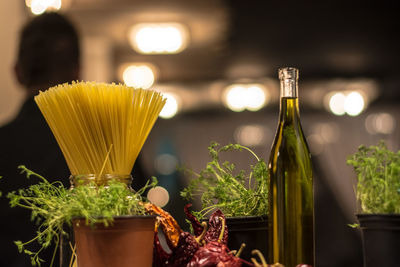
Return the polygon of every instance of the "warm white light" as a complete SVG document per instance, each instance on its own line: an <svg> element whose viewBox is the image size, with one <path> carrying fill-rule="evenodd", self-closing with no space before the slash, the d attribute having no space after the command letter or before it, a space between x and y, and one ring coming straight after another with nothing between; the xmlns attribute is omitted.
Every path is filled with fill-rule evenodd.
<svg viewBox="0 0 400 267"><path fill-rule="evenodd" d="M48 1L38 0L32 0L31 5L31 12L36 15L39 15L45 12L47 8L47 6L45 2L47 2Z"/></svg>
<svg viewBox="0 0 400 267"><path fill-rule="evenodd" d="M169 201L169 194L167 190L163 187L159 186L153 187L155 188L150 189L147 195L148 200L153 204L158 206L160 207L164 207Z"/></svg>
<svg viewBox="0 0 400 267"><path fill-rule="evenodd" d="M346 96L342 93L334 93L336 94L332 95L329 101L329 107L332 113L336 115L344 115L345 113L344 105L346 98Z"/></svg>
<svg viewBox="0 0 400 267"><path fill-rule="evenodd" d="M177 159L174 155L168 154L162 154L157 156L154 163L156 171L161 174L164 175L169 175L175 172L178 164L178 160Z"/></svg>
<svg viewBox="0 0 400 267"><path fill-rule="evenodd" d="M320 131L321 137L324 141L326 143L332 143L336 142L339 138L340 132L336 124L332 123L322 123L320 126Z"/></svg>
<svg viewBox="0 0 400 267"><path fill-rule="evenodd" d="M48 9L52 9L59 10L61 7L61 0L26 0L25 2L26 6L30 7L33 14L38 15L43 13Z"/></svg>
<svg viewBox="0 0 400 267"><path fill-rule="evenodd" d="M246 100L245 102L246 96L246 89L242 86L233 86L226 89L228 90L226 94L225 100L228 107L233 111L239 112L245 110L246 106Z"/></svg>
<svg viewBox="0 0 400 267"><path fill-rule="evenodd" d="M187 29L183 25L176 23L171 23L149 24L144 23L133 26L129 32L129 40L131 45L137 52L147 54L166 54L177 53L181 51L186 47L188 38Z"/></svg>
<svg viewBox="0 0 400 267"><path fill-rule="evenodd" d="M58 10L61 8L61 4L62 4L61 0L54 0L50 2L53 2L51 3L50 3L48 7L51 8Z"/></svg>
<svg viewBox="0 0 400 267"><path fill-rule="evenodd" d="M322 153L324 149L324 141L320 135L316 134L313 134L307 137L307 142L313 155L318 155Z"/></svg>
<svg viewBox="0 0 400 267"><path fill-rule="evenodd" d="M247 88L246 93L246 108L251 111L256 111L262 108L264 105L266 101L266 96L264 90L259 86L251 86Z"/></svg>
<svg viewBox="0 0 400 267"><path fill-rule="evenodd" d="M362 95L360 93L356 92L351 92L348 96L347 94L344 104L344 109L347 114L351 116L356 116L360 114L363 111L364 107L364 99Z"/></svg>
<svg viewBox="0 0 400 267"><path fill-rule="evenodd" d="M177 114L179 107L178 98L176 95L169 93L163 93L163 98L164 96L167 100L165 105L160 113L160 115L159 116L165 119L168 119L173 117Z"/></svg>
<svg viewBox="0 0 400 267"><path fill-rule="evenodd" d="M371 114L366 118L365 125L367 131L371 134L390 134L394 131L396 124L394 117L391 114L387 113L380 113L376 114Z"/></svg>
<svg viewBox="0 0 400 267"><path fill-rule="evenodd" d="M146 89L152 86L153 83L155 78L152 70L149 66L143 65L129 65L123 72L123 80L126 85L137 88L141 88Z"/></svg>
<svg viewBox="0 0 400 267"><path fill-rule="evenodd" d="M236 85L229 86L225 91L224 96L224 101L226 105L233 111L238 112L242 111L246 109L252 111L256 111L264 107L267 101L267 95L265 90L262 85L253 85L240 84Z"/></svg>
<svg viewBox="0 0 400 267"><path fill-rule="evenodd" d="M269 129L260 125L255 124L251 125L247 125L241 126L235 131L234 137L236 142L246 146L252 147L265 144L268 137L269 137L270 133Z"/></svg>

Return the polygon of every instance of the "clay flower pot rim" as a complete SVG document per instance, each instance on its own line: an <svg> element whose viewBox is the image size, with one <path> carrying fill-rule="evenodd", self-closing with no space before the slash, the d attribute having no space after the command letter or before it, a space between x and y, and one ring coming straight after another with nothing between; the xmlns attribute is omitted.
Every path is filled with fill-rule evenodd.
<svg viewBox="0 0 400 267"><path fill-rule="evenodd" d="M360 214L355 214L358 219L361 220L373 221L374 220L400 220L400 213L358 213Z"/></svg>
<svg viewBox="0 0 400 267"><path fill-rule="evenodd" d="M263 215L261 216L238 216L226 217L226 219L235 219L239 220L244 219L259 219L263 221L266 220L268 220L268 216L267 215Z"/></svg>
<svg viewBox="0 0 400 267"><path fill-rule="evenodd" d="M267 220L268 220L268 215L263 215L261 216L237 216L225 217L227 221L228 220L234 219L237 220L243 220L254 219L262 221ZM201 220L207 220L208 222L209 218L210 217L205 217Z"/></svg>
<svg viewBox="0 0 400 267"><path fill-rule="evenodd" d="M398 231L400 230L400 214L356 214L361 229L384 229L388 230L390 229Z"/></svg>
<svg viewBox="0 0 400 267"><path fill-rule="evenodd" d="M112 219L115 220L115 219L122 220L138 218L144 219L149 218L149 219L152 218L158 217L158 215L120 215L118 216L113 216ZM72 219L72 221L81 220L86 220L86 218L82 217L76 217ZM100 219L107 218L105 217L95 217L93 218ZM103 222L98 222L101 223Z"/></svg>

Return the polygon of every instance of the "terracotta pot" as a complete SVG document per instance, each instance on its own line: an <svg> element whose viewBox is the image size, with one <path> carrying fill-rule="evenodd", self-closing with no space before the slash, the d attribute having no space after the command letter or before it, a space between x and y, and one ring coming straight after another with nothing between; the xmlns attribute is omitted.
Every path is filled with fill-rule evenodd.
<svg viewBox="0 0 400 267"><path fill-rule="evenodd" d="M106 228L101 222L92 227L85 224L85 219L78 219L74 220L73 224L76 246L78 266L81 267L127 267L131 266L152 267L152 260L155 220L155 216L121 216L114 218L114 223Z"/></svg>
<svg viewBox="0 0 400 267"><path fill-rule="evenodd" d="M374 267L378 266L387 267L400 267L400 214L358 214L357 217L360 225L362 236L363 245L364 263L364 267Z"/></svg>
<svg viewBox="0 0 400 267"><path fill-rule="evenodd" d="M251 254L251 250L257 249L261 251L265 257L267 255L268 233L268 221L267 217L259 216L253 216L249 217L227 217L226 221L228 229L228 248L231 250L238 250L243 242L246 246L242 253L240 257L250 262Z"/></svg>

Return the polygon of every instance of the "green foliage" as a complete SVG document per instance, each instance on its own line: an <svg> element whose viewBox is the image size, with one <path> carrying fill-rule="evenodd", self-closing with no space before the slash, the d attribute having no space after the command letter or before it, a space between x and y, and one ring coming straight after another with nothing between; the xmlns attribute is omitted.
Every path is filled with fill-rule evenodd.
<svg viewBox="0 0 400 267"><path fill-rule="evenodd" d="M199 197L202 205L202 210L194 213L197 217L202 218L216 208L219 208L227 217L240 216L264 216L268 214L268 183L269 183L267 166L264 160L259 158L253 151L246 147L238 144L231 144L220 147L218 143L213 142L208 148L211 160L199 174L185 168L184 171L194 176L185 189L181 192L181 196L191 202L194 198ZM247 173L244 170L236 171L234 164L227 161L220 163L219 153L229 151L241 151L245 150L255 157L257 162L254 166L250 166L251 170Z"/></svg>
<svg viewBox="0 0 400 267"><path fill-rule="evenodd" d="M20 241L15 242L20 252L29 255L33 266L39 265L43 262L40 258L39 255L42 250L48 247L54 242L56 246L50 266L53 265L55 253L59 242L60 234L67 235L63 228L66 224L71 226L74 218L85 218L87 223L91 225L98 223L103 223L107 226L111 224L114 216L129 215L145 215L146 212L142 204L143 200L141 195L147 188L155 186L158 181L154 178L151 184L148 182L145 187L137 192L128 189L126 185L120 182L115 181L106 186L100 186L98 187L94 184L82 185L78 186L71 190L65 188L61 182L50 183L43 177L29 170L24 166L18 167L26 174L27 178L34 176L39 178L40 182L27 188L12 192L8 194L11 207L21 207L31 210L31 218L38 226L37 235L31 240L24 243ZM28 247L33 242L38 242L42 247L37 251L30 251Z"/></svg>
<svg viewBox="0 0 400 267"><path fill-rule="evenodd" d="M366 213L400 213L400 150L396 153L388 149L382 140L377 146L369 146L371 147L360 146L358 150L354 155L350 155L347 161L348 164L353 166L358 178L358 182L356 188L356 197L361 203L361 212Z"/></svg>

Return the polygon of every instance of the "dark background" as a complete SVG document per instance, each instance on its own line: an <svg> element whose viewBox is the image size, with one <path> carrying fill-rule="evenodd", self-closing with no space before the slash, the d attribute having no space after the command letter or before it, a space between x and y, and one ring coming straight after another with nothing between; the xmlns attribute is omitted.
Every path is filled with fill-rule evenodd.
<svg viewBox="0 0 400 267"><path fill-rule="evenodd" d="M400 121L399 103L400 93L399 59L400 38L399 5L397 1L325 1L167 0L71 0L69 6L61 11L73 21L80 31L84 56L97 49L96 43L84 43L91 38L100 38L107 41L107 52L99 51L109 58L107 74L101 81L120 81L117 67L126 62L149 62L158 67L158 76L155 88L166 85L172 87L182 98L182 111L170 120L159 119L143 149L142 157L144 170L150 175L156 175L164 187L169 191L170 201L166 207L183 225L183 202L178 195L188 178L177 172L164 175L159 173L154 162L157 156L164 154L173 155L179 163L199 171L208 160L207 147L212 140L224 144L237 141L235 134L238 128L244 125L258 125L264 128L265 137L262 142L252 147L257 154L267 159L277 123L279 107L278 102L277 69L286 66L294 66L300 69L300 104L302 124L313 154L315 181L316 249L317 267L362 267L361 240L358 230L350 228L347 224L354 223L357 206L353 195L354 175L345 162L346 156L354 152L360 144L375 144L383 138L391 148L398 149L400 137L399 125ZM125 35L132 24L150 21L174 21L186 24L191 34L190 45L178 55L141 55L131 49ZM225 108L219 99L215 100L211 93L221 91L224 86L241 79L274 81L276 85L269 87L272 97L269 105L259 111L235 113ZM332 90L332 82L340 80L345 84L363 79L372 81L377 91L365 111L356 117L333 115L322 106L324 95ZM366 130L365 122L369 116L384 113L391 115L394 120L394 129L389 133L372 134ZM318 127L326 125L333 127L336 137L317 147L311 136L316 136ZM227 156L241 167L247 167L252 162L245 154ZM84 80L93 80L85 71L93 66L83 64ZM21 0L21 7L26 17L30 17L29 11Z"/></svg>

